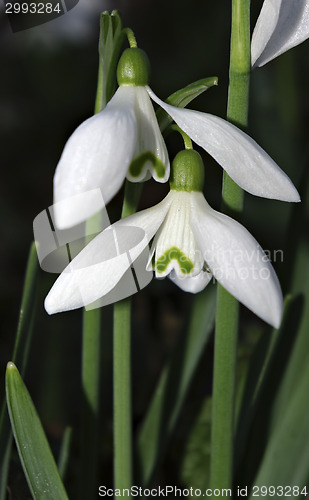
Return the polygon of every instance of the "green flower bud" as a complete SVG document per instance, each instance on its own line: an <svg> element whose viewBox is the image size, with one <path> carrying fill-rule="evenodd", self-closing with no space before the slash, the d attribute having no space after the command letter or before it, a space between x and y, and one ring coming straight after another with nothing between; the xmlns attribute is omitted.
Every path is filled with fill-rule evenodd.
<svg viewBox="0 0 309 500"><path fill-rule="evenodd" d="M149 59L144 51L138 48L129 48L125 50L120 58L117 69L117 80L119 85L126 85L143 86L148 85L149 81L150 67Z"/></svg>
<svg viewBox="0 0 309 500"><path fill-rule="evenodd" d="M204 165L201 157L199 153L191 148L187 150L184 150L178 153L174 159L172 165L170 180L170 188L179 191L202 191L204 184Z"/></svg>

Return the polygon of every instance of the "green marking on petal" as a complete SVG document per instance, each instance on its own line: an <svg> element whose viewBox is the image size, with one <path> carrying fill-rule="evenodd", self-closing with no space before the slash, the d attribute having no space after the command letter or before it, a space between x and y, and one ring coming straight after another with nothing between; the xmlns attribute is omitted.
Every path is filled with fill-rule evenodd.
<svg viewBox="0 0 309 500"><path fill-rule="evenodd" d="M151 151L146 151L134 159L131 163L129 168L129 172L132 177L138 177L141 173L144 166L148 161L150 161L156 173L158 178L163 178L165 174L165 166L161 160Z"/></svg>
<svg viewBox="0 0 309 500"><path fill-rule="evenodd" d="M183 274L188 274L192 271L194 266L192 262L178 247L172 247L164 253L156 262L156 268L158 273L163 273L166 269L169 263L173 260L177 260L179 264L180 269Z"/></svg>

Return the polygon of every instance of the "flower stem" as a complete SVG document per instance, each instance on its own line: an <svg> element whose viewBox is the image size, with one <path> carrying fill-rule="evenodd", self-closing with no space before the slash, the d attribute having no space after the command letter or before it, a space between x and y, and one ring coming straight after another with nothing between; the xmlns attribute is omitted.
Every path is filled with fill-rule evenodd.
<svg viewBox="0 0 309 500"><path fill-rule="evenodd" d="M239 303L218 283L215 343L213 393L212 425L211 440L211 461L210 484L212 489L219 488L232 488L234 444L234 410L236 371L236 361ZM232 21L229 83L227 119L241 127L247 126L249 91L250 65L250 0L232 0ZM225 212L234 216L242 211L243 203L243 190L224 172L222 191L223 207Z"/></svg>
<svg viewBox="0 0 309 500"><path fill-rule="evenodd" d="M130 48L137 48L137 44L135 36L133 32L130 28L125 28L125 32L130 46Z"/></svg>
<svg viewBox="0 0 309 500"><path fill-rule="evenodd" d="M126 298L114 304L114 343L113 365L114 387L114 489L130 488L132 485L132 432L131 399L131 298ZM137 184L126 181L125 192L122 213L122 218L133 214L136 210L141 191L141 184Z"/></svg>
<svg viewBox="0 0 309 500"><path fill-rule="evenodd" d="M100 362L101 332L101 309L97 308L89 310L83 309L82 338L82 360L81 373L82 391L81 426L80 443L81 449L80 472L78 488L78 498L81 500L88 497L95 497L98 454L99 415L100 407ZM94 112L96 114L100 112L106 105L107 101L104 89L104 80L102 60L102 54L100 53L99 61L98 78ZM101 230L101 214L97 213L86 221L86 244ZM100 27L99 51L104 37L103 22L101 16Z"/></svg>
<svg viewBox="0 0 309 500"><path fill-rule="evenodd" d="M131 301L129 297L118 302L114 306L114 409L114 488L130 488L132 484L132 440L131 417L131 367L130 358L131 352L130 348L131 338Z"/></svg>
<svg viewBox="0 0 309 500"><path fill-rule="evenodd" d="M172 131L175 131L180 133L182 137L184 142L184 146L186 150L194 149L193 148L192 141L188 135L177 125L176 126L175 124L170 127Z"/></svg>
<svg viewBox="0 0 309 500"><path fill-rule="evenodd" d="M80 499L95 496L96 488L97 463L98 453L99 414L100 404L100 363L101 309L83 310L82 363L82 371L81 375L82 381L83 401L81 415L82 422L81 429L81 460L80 481L78 494ZM87 221L86 232L88 236L87 240L100 229L100 218L97 214Z"/></svg>

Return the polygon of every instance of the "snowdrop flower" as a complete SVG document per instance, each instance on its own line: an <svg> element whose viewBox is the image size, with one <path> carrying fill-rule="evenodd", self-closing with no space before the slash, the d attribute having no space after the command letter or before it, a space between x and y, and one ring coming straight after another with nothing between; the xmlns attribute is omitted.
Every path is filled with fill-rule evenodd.
<svg viewBox="0 0 309 500"><path fill-rule="evenodd" d="M309 37L309 4L307 0L264 0L262 8L253 32L251 46L251 60L252 66L262 66L271 60L295 46L301 43Z"/></svg>
<svg viewBox="0 0 309 500"><path fill-rule="evenodd" d="M124 51L118 64L117 75L119 87L113 97L104 109L81 124L69 139L64 149L56 170L54 180L54 197L56 226L60 229L64 229L84 221L108 203L121 187L125 177L133 182L145 181L152 176L156 181L163 182L168 181L170 168L167 150L149 97L145 86L148 82L149 66L147 57L143 51L137 48L131 48ZM98 196L98 187L101 191L101 196Z"/></svg>
<svg viewBox="0 0 309 500"><path fill-rule="evenodd" d="M104 110L82 123L73 134L66 144L54 177L54 205L56 225L60 229L65 229L85 220L106 205L116 193L126 177L131 181L144 181L152 175L155 180L165 182L169 176L169 164L167 151L154 112L150 98L162 107L188 136L215 158L237 184L254 195L286 201L299 201L299 195L289 178L257 143L241 130L221 118L208 114L169 105L159 99L148 86L148 69L146 56L140 49L130 48L125 51L120 59L117 72L119 87L115 94Z"/></svg>
<svg viewBox="0 0 309 500"><path fill-rule="evenodd" d="M204 177L204 167L200 156L195 150L186 150L179 153L174 160L170 184L171 190L162 202L155 206L137 213L117 222L93 239L69 265L57 280L45 300L46 311L50 314L77 308L88 305L107 294L115 288L130 266L141 254L152 239L147 269L153 269L157 278L168 277L183 290L194 293L201 291L210 281L212 277L216 278L229 292L261 318L275 327L279 326L282 313L282 295L279 283L273 268L261 247L245 228L233 219L214 210L207 203L202 192ZM124 246L129 250L130 258L123 252L115 256L113 234L120 234L122 228L132 228L118 244L120 248ZM145 237L136 243L134 227L143 232Z"/></svg>

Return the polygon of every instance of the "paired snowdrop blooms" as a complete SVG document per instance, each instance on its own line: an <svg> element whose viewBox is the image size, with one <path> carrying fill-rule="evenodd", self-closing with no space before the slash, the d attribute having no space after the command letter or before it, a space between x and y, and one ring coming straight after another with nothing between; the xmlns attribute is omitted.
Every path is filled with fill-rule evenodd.
<svg viewBox="0 0 309 500"><path fill-rule="evenodd" d="M291 181L262 148L252 139L238 128L219 117L196 111L178 108L167 104L159 99L148 86L148 61L143 51L135 47L125 50L120 59L117 72L119 87L115 94L104 110L85 121L79 126L67 142L57 167L54 179L54 197L56 226L60 229L66 229L85 220L106 205L118 191L126 177L133 182L143 181L151 177L160 182L168 181L170 168L166 147L157 122L150 98L162 107L191 139L211 154L237 184L254 195L286 201L299 201L299 196Z"/></svg>
<svg viewBox="0 0 309 500"><path fill-rule="evenodd" d="M262 8L253 32L251 46L251 58L252 66L262 66L276 57L293 47L301 43L309 37L309 4L308 0L264 0Z"/></svg>
<svg viewBox="0 0 309 500"><path fill-rule="evenodd" d="M202 192L204 177L204 169L200 155L192 150L186 150L179 153L174 160L170 184L171 190L162 202L155 206L137 213L117 222L93 239L69 265L58 278L45 300L45 308L49 314L74 309L91 304L115 289L129 268L144 251L152 240L147 267L149 271L154 270L156 278L168 277L183 290L195 293L201 291L214 277L234 296L261 318L275 327L279 327L282 311L282 295L277 277L268 259L260 246L245 228L233 219L214 210L207 203ZM127 248L115 254L115 234L119 235L118 248ZM140 231L145 236L136 242L136 231ZM130 228L123 238L121 229Z"/></svg>

